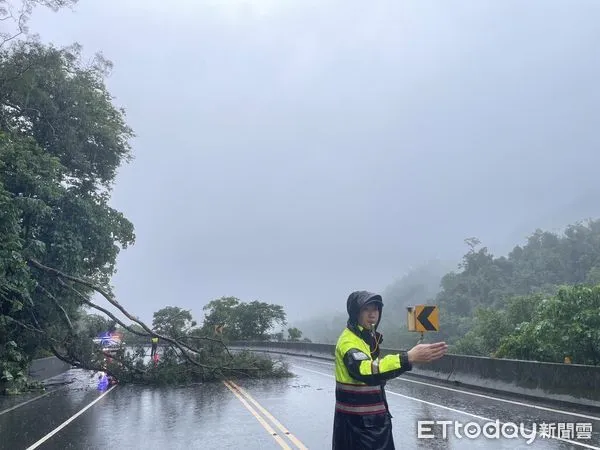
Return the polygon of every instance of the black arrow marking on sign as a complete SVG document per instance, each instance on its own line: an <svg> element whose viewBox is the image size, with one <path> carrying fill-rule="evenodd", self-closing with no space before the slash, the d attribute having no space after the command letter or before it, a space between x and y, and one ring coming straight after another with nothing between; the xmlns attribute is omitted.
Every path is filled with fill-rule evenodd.
<svg viewBox="0 0 600 450"><path fill-rule="evenodd" d="M435 307L431 306L425 306L418 316L417 319L423 326L426 330L431 331L436 331L436 329L434 325L430 322L428 318L431 313L435 310Z"/></svg>

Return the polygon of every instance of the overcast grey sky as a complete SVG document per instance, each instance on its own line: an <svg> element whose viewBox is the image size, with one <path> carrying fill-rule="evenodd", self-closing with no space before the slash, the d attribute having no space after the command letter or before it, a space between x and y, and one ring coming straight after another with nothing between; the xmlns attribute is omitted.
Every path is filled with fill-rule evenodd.
<svg viewBox="0 0 600 450"><path fill-rule="evenodd" d="M449 1L263 0L234 1L81 0L74 12L36 11L30 25L44 40L66 45L78 40L89 55L101 50L116 66L107 83L138 137L133 141L135 160L120 171L112 203L136 225L137 244L121 254L114 283L121 302L149 322L153 311L170 304L188 308L201 320L203 304L222 295L283 304L292 318L344 308L347 294L356 288L381 291L409 266L433 257L458 258L465 252L464 237L477 236L495 250L517 243L538 219L598 187L600 96L600 1L538 1L480 0Z"/></svg>

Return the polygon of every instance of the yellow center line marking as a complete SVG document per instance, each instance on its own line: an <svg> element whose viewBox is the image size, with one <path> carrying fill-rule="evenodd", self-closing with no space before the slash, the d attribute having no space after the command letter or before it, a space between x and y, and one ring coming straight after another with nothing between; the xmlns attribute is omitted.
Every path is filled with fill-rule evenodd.
<svg viewBox="0 0 600 450"><path fill-rule="evenodd" d="M308 450L308 448L297 438L288 430L274 417L252 397L249 393L239 386L232 381L228 382L249 400L282 432L301 450Z"/></svg>
<svg viewBox="0 0 600 450"><path fill-rule="evenodd" d="M242 403L246 407L265 429L277 442L282 448L288 450L293 450L287 444L263 418L252 407L236 390L233 386L232 386L226 381L222 381L225 385Z"/></svg>

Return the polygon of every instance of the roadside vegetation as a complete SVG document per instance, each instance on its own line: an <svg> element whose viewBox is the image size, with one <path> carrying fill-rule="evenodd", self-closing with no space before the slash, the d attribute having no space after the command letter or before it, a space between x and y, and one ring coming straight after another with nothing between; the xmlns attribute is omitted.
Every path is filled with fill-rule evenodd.
<svg viewBox="0 0 600 450"><path fill-rule="evenodd" d="M0 36L0 391L9 394L41 387L28 379L28 367L33 358L53 355L77 367L111 373L121 382L174 383L205 381L227 376L277 377L289 374L284 366L267 358L245 353L233 354L227 349L224 337L260 339L273 325L285 323L285 313L280 306L258 302L248 303L216 300L203 325L198 328L187 315L182 323L175 306L156 312L153 327L143 323L114 298L110 281L114 273L117 254L135 243L134 225L122 214L109 205L116 174L120 167L134 158L129 141L135 134L127 124L124 109L116 105L104 82L112 67L112 63L100 54L89 60L76 43L66 49L44 44L27 33L27 20L36 7L49 7L55 10L77 3L71 0L13 1L0 0L0 18L4 26ZM107 330L120 331L149 344L151 332L160 336L162 356L158 363L144 362L141 352L115 354L109 360L92 338ZM220 320L222 310L236 313L228 318L225 334L215 334L212 323ZM112 309L103 308L92 300L100 294Z"/></svg>
<svg viewBox="0 0 600 450"><path fill-rule="evenodd" d="M386 296L389 307L381 328L395 330L385 335L387 347L406 347L415 343L417 336L406 329L404 307L416 304L434 304L440 307L440 332L426 334L426 341L447 340L451 353L554 362L565 362L597 365L600 361L600 219L568 225L562 233L537 230L529 236L525 244L517 246L506 256L495 256L476 238L466 239L468 249L457 269L440 275L438 263L429 264L408 275L388 289ZM392 320L402 318L402 327L394 326Z"/></svg>
<svg viewBox="0 0 600 450"><path fill-rule="evenodd" d="M380 328L384 335L383 346L387 348L406 349L416 344L421 335L407 330L406 307L422 304L439 305L440 332L425 333L424 342L446 340L450 353L500 358L522 359L562 363L566 361L576 364L600 364L600 220L588 220L568 225L560 233L537 229L528 236L524 243L515 246L506 256L493 255L477 238L465 239L467 250L459 264L436 260L418 266L388 286L382 293L385 305ZM305 333L317 342L334 343L348 320L344 310L337 316L312 319L299 323Z"/></svg>

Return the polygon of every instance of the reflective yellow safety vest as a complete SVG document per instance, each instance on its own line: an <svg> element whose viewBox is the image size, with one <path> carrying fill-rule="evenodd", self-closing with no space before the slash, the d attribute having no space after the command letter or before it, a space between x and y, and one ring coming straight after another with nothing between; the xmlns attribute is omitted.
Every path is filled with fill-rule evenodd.
<svg viewBox="0 0 600 450"><path fill-rule="evenodd" d="M368 343L346 327L338 339L335 352L336 402L336 411L348 414L379 414L387 412L387 405L383 388L386 380L396 377L406 371L412 369L405 352L388 355L382 358L373 359L370 348Z"/></svg>
<svg viewBox="0 0 600 450"><path fill-rule="evenodd" d="M152 337L152 343L158 343L158 337Z"/></svg>

